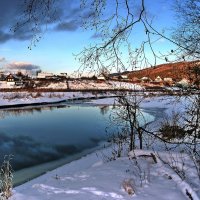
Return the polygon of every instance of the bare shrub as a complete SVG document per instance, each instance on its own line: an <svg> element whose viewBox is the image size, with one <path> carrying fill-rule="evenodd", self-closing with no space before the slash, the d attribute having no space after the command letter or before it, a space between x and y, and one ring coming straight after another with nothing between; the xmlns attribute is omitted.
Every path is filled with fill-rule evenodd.
<svg viewBox="0 0 200 200"><path fill-rule="evenodd" d="M128 134L123 132L121 133L113 134L108 141L110 144L111 142L112 150L112 160L117 160L115 159L121 157L123 152L127 150L127 146Z"/></svg>
<svg viewBox="0 0 200 200"><path fill-rule="evenodd" d="M12 158L12 156L5 156L5 157L0 170L0 200L8 199L12 194L13 182L13 177L12 170L13 172L10 162Z"/></svg>
<svg viewBox="0 0 200 200"><path fill-rule="evenodd" d="M185 136L185 132L184 128L179 125L180 120L180 116L179 113L175 113L173 112L171 117L168 117L168 116L161 122L161 126L159 130L161 134L162 138L168 141L175 139L183 139Z"/></svg>
<svg viewBox="0 0 200 200"><path fill-rule="evenodd" d="M125 191L130 195L134 195L135 193L135 188L134 184L135 186L134 181L133 179L126 179L122 182L122 186Z"/></svg>
<svg viewBox="0 0 200 200"><path fill-rule="evenodd" d="M42 94L39 92L35 93L30 93L30 96L33 98L37 98L42 97Z"/></svg>

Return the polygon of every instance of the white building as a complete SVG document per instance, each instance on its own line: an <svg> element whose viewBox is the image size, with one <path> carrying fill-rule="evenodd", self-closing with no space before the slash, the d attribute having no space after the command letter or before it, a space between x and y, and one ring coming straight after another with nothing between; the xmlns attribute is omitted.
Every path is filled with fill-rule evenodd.
<svg viewBox="0 0 200 200"><path fill-rule="evenodd" d="M64 77L68 77L68 74L66 73L60 73L59 75Z"/></svg>
<svg viewBox="0 0 200 200"><path fill-rule="evenodd" d="M121 75L121 77L122 79L127 80L128 78L128 76L126 75Z"/></svg>
<svg viewBox="0 0 200 200"><path fill-rule="evenodd" d="M39 74L38 72L37 78L42 78L40 79L44 78L43 79L50 77L53 77L55 75L53 73L45 72L40 72Z"/></svg>
<svg viewBox="0 0 200 200"><path fill-rule="evenodd" d="M142 77L141 80L143 82L148 82L153 81L148 77Z"/></svg>
<svg viewBox="0 0 200 200"><path fill-rule="evenodd" d="M162 78L159 76L157 76L155 80L155 82L162 82Z"/></svg>
<svg viewBox="0 0 200 200"><path fill-rule="evenodd" d="M97 79L100 80L105 80L105 77L103 76L98 76Z"/></svg>
<svg viewBox="0 0 200 200"><path fill-rule="evenodd" d="M163 79L165 80L163 81L168 82L173 82L173 79L169 77L167 77Z"/></svg>
<svg viewBox="0 0 200 200"><path fill-rule="evenodd" d="M183 86L184 87L190 86L189 85L189 80L188 80L184 78L182 80L178 82L178 84Z"/></svg>

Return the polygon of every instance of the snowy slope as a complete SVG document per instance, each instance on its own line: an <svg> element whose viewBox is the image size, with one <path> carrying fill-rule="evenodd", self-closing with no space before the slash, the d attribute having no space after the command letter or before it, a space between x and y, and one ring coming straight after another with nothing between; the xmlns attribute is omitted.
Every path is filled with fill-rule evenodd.
<svg viewBox="0 0 200 200"><path fill-rule="evenodd" d="M59 168L16 188L13 193L11 200L28 200L26 199L34 200L38 199L45 200L81 200L85 199L90 200L118 200L116 199L127 200L131 199L140 200L182 200L187 199L187 195L185 193L184 188L189 188L195 200L199 199L193 189L188 185L177 177L177 175L161 162L154 163L152 159L138 158L137 162L141 168L140 171L135 165L135 161L125 157L120 158L114 161L107 162L103 162L101 157L102 153L98 152L89 155L81 159ZM135 194L133 195L128 195L122 187L124 181L133 179ZM149 153L145 151L136 151L136 154L144 154L148 155ZM149 173L148 178L144 176L145 172Z"/></svg>
<svg viewBox="0 0 200 200"><path fill-rule="evenodd" d="M106 95L110 96L113 95L109 93L105 94L94 94L87 92L89 93L75 92L42 92L37 93L21 92L4 92L6 93L0 92L0 106L9 105L27 104L40 103L48 102L50 103L73 99L82 98L99 97L106 96Z"/></svg>
<svg viewBox="0 0 200 200"><path fill-rule="evenodd" d="M118 200L116 199L127 200L133 199L138 200L184 200L191 199L190 194L193 200L199 200L200 192L200 183L193 163L188 155L179 153L156 152L145 150L137 150L134 152L129 153L129 158L125 152L124 156L115 160L109 161L108 157L111 157L111 148L107 148L100 151L95 152L80 159L72 162L45 174L18 187L14 188L13 195L10 199L13 200L58 200L113 200ZM175 101L174 97L167 96L163 97L146 98L142 105L143 108L165 108L165 113L170 114L173 109L177 108L183 112L184 110L183 102L186 99L181 99L179 102ZM124 189L123 184L128 181L131 181L135 194L129 195ZM167 164L172 162L172 166L180 170L184 169L187 179L181 179L179 175ZM101 104L106 104L105 99L101 99L97 100L92 100L92 103ZM157 162L151 157L151 152L155 155ZM110 98L107 103L113 103L114 99Z"/></svg>

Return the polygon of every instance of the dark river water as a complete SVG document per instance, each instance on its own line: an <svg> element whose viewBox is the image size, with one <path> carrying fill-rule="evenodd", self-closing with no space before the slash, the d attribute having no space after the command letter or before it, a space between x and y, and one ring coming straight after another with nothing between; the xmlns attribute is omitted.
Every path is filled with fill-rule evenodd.
<svg viewBox="0 0 200 200"><path fill-rule="evenodd" d="M65 158L68 156L75 155L87 149L95 148L100 141L105 141L107 136L106 129L108 128L114 130L115 128L110 125L109 117L113 110L112 106L102 106L80 105L74 105L58 104L60 105L30 107L0 110L0 162L2 162L5 155L13 155L12 164L15 171L17 171L28 167L32 167L40 164ZM147 113L145 115L150 121L154 118Z"/></svg>

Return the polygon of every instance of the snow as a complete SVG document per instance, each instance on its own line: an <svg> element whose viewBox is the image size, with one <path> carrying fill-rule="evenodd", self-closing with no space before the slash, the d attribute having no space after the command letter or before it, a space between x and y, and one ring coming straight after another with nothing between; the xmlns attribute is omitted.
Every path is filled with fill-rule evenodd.
<svg viewBox="0 0 200 200"><path fill-rule="evenodd" d="M99 89L103 90L106 89L126 89L143 90L144 88L142 86L127 82L108 81L104 81L100 82L96 81L80 80L81 81L76 80L74 81L69 81L69 88L72 89Z"/></svg>
<svg viewBox="0 0 200 200"><path fill-rule="evenodd" d="M89 92L30 92L32 93L26 92L4 92L6 93L0 92L0 106L16 105L23 104L45 103L51 103L63 101L67 100L71 100L81 98L85 98L85 99L93 97L94 98L96 98L104 96L110 96L114 95L110 93L98 94L93 94Z"/></svg>
<svg viewBox="0 0 200 200"><path fill-rule="evenodd" d="M184 97L177 98L176 96L167 96L169 95L161 96L160 95L158 96L148 97L148 94L149 93L145 93L147 96L147 97L142 100L140 106L140 107L144 109L151 109L155 108L156 109L164 109L165 114L169 114L168 115L172 114L172 112L184 112L187 105L191 102L188 98ZM109 97L111 98L99 99L93 99L87 102L88 104L99 105L110 105L117 104L117 99L113 97Z"/></svg>
<svg viewBox="0 0 200 200"><path fill-rule="evenodd" d="M90 154L47 173L13 189L13 194L10 200L53 200L57 199L62 200L81 200L85 199L90 200L128 200L132 199L139 200L185 200L189 199L188 193L192 196L193 200L199 200L200 192L200 182L196 173L194 164L188 155L177 152L176 153L147 150L136 150L134 152L124 152L123 156L114 160L107 159L112 157L112 147L107 147ZM146 97L140 106L145 109L153 109L155 108L164 109L163 113L170 115L174 110L184 112L185 106L182 102L190 103L183 97L179 98L179 101L175 101L175 97L171 96L159 96L155 97ZM87 97L96 96L89 93L83 93L48 93L42 94L38 101L45 100L43 101L52 100L71 99L76 97ZM18 103L22 100L26 102L37 101L26 94L22 98L15 101L15 97L9 101L3 102L6 94L0 94L2 103ZM115 98L110 98L106 99L99 99L88 101L87 103L102 105L111 104L115 103ZM130 195L124 190L123 185L124 181L129 181L133 183L135 194ZM171 168L176 166L179 170L184 169L188 179L183 179ZM157 161L156 163L152 157L152 153L155 157Z"/></svg>
<svg viewBox="0 0 200 200"><path fill-rule="evenodd" d="M87 98L96 97L96 98L104 96L114 96L114 95L108 92L103 93L89 92L81 92L76 91L78 92L0 92L0 106L16 105L23 104L45 103L52 103L61 101L74 99L81 98ZM108 82L97 82L93 81L83 80L79 81L77 80L75 81L69 81L69 85L70 89L79 90L107 90L122 89L126 89L143 90L143 87L142 87L138 85L126 82L106 81ZM38 87L41 89L67 89L67 83L65 82L61 82L53 83L51 82L47 84L49 85ZM13 88L5 83L7 82L0 82L0 88Z"/></svg>
<svg viewBox="0 0 200 200"><path fill-rule="evenodd" d="M140 165L142 173L144 173L146 169L150 171L150 177L140 179L141 174L134 165L135 160L128 157L123 157L113 161L107 162L103 162L99 152L95 152L79 160L71 162L71 163L54 170L44 175L14 189L11 200L23 200L30 199L34 200L38 199L45 200L52 200L57 199L62 200L80 200L84 199L91 200L114 200L118 199L125 200L133 199L140 200L148 200L152 199L157 200L170 200L180 199L182 200L187 199L185 193L186 188L192 195L195 200L199 199L193 189L185 182L180 180L178 176L160 161L157 156L158 163L154 163L151 161L138 156L137 160ZM133 179L136 193L132 196L127 194L122 187L123 180ZM151 151L140 151L135 151L136 155L144 154L149 155ZM102 150L107 153L109 149ZM172 180L168 178L172 176ZM147 167L145 169L145 163Z"/></svg>
<svg viewBox="0 0 200 200"><path fill-rule="evenodd" d="M20 86L15 86L15 82L14 82L0 81L0 88L8 89L9 87L9 89L16 88L20 88Z"/></svg>
<svg viewBox="0 0 200 200"><path fill-rule="evenodd" d="M126 89L130 89L141 90L145 89L142 86L134 84L129 82L125 82L121 81L122 82L114 81L104 81L86 80L72 80L70 81L51 82L43 82L35 81L36 84L38 89L67 89L69 88L73 90L99 90ZM10 86L5 82L0 82L0 88L16 88L16 86Z"/></svg>

